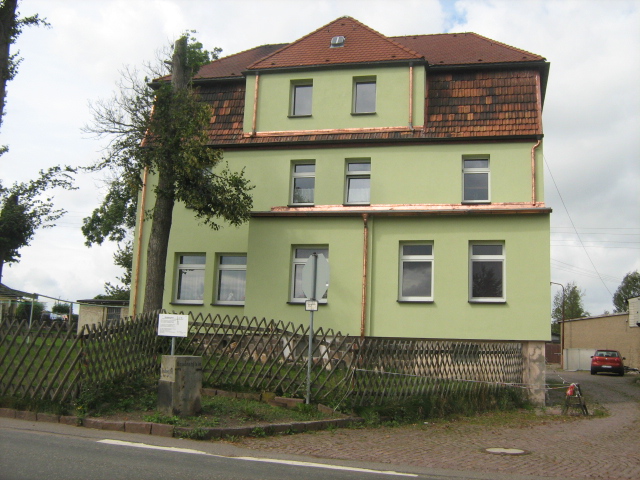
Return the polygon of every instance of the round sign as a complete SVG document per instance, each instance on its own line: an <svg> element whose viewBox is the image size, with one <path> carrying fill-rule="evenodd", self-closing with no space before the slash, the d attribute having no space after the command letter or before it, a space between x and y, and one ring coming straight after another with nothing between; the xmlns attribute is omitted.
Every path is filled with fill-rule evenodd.
<svg viewBox="0 0 640 480"><path fill-rule="evenodd" d="M320 254L310 256L306 263L302 273L302 288L307 298L314 299L321 299L328 289L329 277L329 262L321 252Z"/></svg>

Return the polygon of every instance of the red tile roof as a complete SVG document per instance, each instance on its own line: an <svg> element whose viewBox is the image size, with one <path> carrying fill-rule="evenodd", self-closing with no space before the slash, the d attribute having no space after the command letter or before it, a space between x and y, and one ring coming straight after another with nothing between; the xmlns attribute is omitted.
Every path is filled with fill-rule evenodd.
<svg viewBox="0 0 640 480"><path fill-rule="evenodd" d="M452 33L450 34L416 35L412 36L390 37L394 40L421 54L431 66L465 65L541 61L545 61L544 57L501 43L474 33Z"/></svg>
<svg viewBox="0 0 640 480"><path fill-rule="evenodd" d="M260 70L277 68L306 67L333 64L348 64L418 60L424 59L432 66L489 65L487 64L545 61L544 57L496 41L474 33L460 33L387 37L349 17L342 17L330 23L290 44L277 44L261 46L222 58L204 66L194 78L199 80L241 77L245 70ZM344 47L330 48L331 37L342 35L346 38Z"/></svg>
<svg viewBox="0 0 640 480"><path fill-rule="evenodd" d="M212 62L202 67L198 73L194 78L195 80L204 79L243 77L243 73L247 68L247 66L267 56L289 44L272 44L257 47L232 55L228 56Z"/></svg>
<svg viewBox="0 0 640 480"><path fill-rule="evenodd" d="M546 61L544 57L471 33L405 36L388 38L349 17L342 17L291 44L265 45L217 60L203 67L194 79L201 80L199 94L214 108L210 125L211 144L222 147L235 146L319 143L415 141L477 138L538 136L542 134L540 90L544 91ZM331 64L352 64L374 62L410 61L424 59L429 63L427 78L428 83L424 124L414 129L347 130L269 133L248 136L243 131L245 84L243 71L279 68L310 67ZM330 48L331 38L340 35L345 37L344 47ZM222 82L205 82L209 80L233 80Z"/></svg>
<svg viewBox="0 0 640 480"><path fill-rule="evenodd" d="M379 33L367 26L350 17L341 17L249 66L248 70L260 70L278 68L327 65L332 64L347 64L377 62L390 62L402 60L419 60L421 55ZM343 47L331 48L331 38L342 35L345 39Z"/></svg>

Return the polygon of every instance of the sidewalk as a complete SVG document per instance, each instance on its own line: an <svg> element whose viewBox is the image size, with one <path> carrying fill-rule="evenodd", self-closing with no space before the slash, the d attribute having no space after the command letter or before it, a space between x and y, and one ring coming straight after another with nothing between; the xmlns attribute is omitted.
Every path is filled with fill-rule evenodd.
<svg viewBox="0 0 640 480"><path fill-rule="evenodd" d="M554 478L621 479L640 479L640 385L633 383L637 376L617 377L602 375L591 377L588 372L559 372L564 380L580 383L587 398L594 398L608 409L611 415L605 418L591 418L562 422L551 422L527 428L512 428L449 424L433 426L427 425L359 430L353 429L260 439L244 439L241 446L264 451L338 459L379 462L437 469L536 476ZM514 448L526 451L524 455L498 455L488 453L484 450L491 447Z"/></svg>

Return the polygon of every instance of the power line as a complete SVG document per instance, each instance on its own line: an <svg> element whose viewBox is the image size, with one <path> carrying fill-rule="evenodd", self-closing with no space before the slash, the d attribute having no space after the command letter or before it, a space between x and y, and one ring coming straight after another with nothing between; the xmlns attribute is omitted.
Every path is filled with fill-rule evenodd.
<svg viewBox="0 0 640 480"><path fill-rule="evenodd" d="M562 196L554 178L545 156L543 153L543 158L548 170L554 186L556 190L567 215L572 226L578 239L594 270L597 274L601 281L601 282L609 294L612 295L609 289L604 281L600 275L595 265L582 241L580 235L577 230ZM627 248L634 248L632 247L624 247Z"/></svg>
<svg viewBox="0 0 640 480"><path fill-rule="evenodd" d="M586 276L593 278L598 278L592 271L552 258L551 260L552 266L556 269L570 272L576 274ZM620 283L622 280L622 278L613 275L609 275L603 274L602 277L609 281Z"/></svg>

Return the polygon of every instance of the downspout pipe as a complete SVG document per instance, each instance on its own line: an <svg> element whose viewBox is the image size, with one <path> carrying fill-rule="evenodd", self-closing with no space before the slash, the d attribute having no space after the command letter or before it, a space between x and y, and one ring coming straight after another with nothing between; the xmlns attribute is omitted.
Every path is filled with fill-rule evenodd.
<svg viewBox="0 0 640 480"><path fill-rule="evenodd" d="M258 71L255 76L254 97L253 107L252 120L252 134L254 137L256 133L257 123L257 111L258 107L259 85L260 75Z"/></svg>
<svg viewBox="0 0 640 480"><path fill-rule="evenodd" d="M143 175L139 220L138 231L138 242L136 251L135 266L136 264L135 275L135 279L133 291L133 303L130 316L134 317L137 312L137 304L139 283L140 271L140 263L143 238L144 215L145 207L148 169L145 167Z"/></svg>
<svg viewBox="0 0 640 480"><path fill-rule="evenodd" d="M532 190L531 194L532 198L532 204L535 205L537 201L536 196L536 171L535 152L537 148L541 143L541 140L538 140L533 146L531 150L531 168L532 186Z"/></svg>
<svg viewBox="0 0 640 480"><path fill-rule="evenodd" d="M411 129L413 129L413 102L414 84L414 80L413 63L410 63L409 66L409 122L408 124Z"/></svg>
<svg viewBox="0 0 640 480"><path fill-rule="evenodd" d="M361 321L360 336L364 339L366 328L367 293L368 263L368 241L369 243L368 234L368 214L362 214L363 222L363 262L362 285Z"/></svg>

